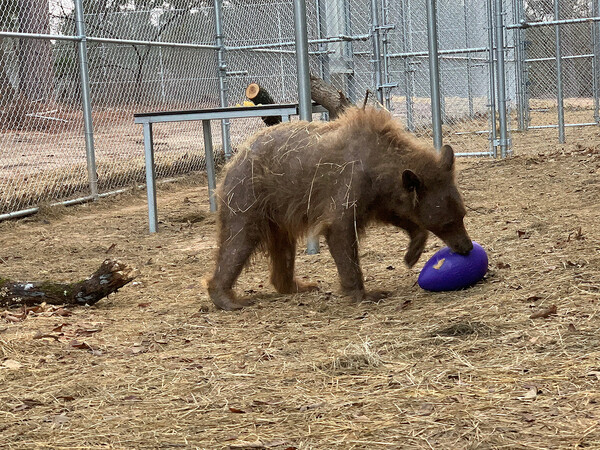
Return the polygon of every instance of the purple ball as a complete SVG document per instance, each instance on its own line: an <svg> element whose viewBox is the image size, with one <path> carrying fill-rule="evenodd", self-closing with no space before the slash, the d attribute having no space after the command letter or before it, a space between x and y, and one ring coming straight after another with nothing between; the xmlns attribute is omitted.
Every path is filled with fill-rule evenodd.
<svg viewBox="0 0 600 450"><path fill-rule="evenodd" d="M470 286L483 278L487 271L488 267L488 257L484 249L477 242L473 241L473 248L468 255L461 255L453 252L447 247L445 247L434 254L427 262L421 271L418 278L418 283L421 288L430 291L451 291L465 288Z"/></svg>

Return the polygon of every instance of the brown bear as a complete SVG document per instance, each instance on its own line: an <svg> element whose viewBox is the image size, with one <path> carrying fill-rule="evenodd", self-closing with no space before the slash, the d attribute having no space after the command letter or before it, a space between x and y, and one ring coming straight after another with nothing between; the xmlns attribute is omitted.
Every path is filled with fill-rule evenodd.
<svg viewBox="0 0 600 450"><path fill-rule="evenodd" d="M408 233L410 242L404 261L410 266L415 264L423 251L429 230L445 242L453 251L463 254L470 252L472 244L463 224L465 208L455 183L453 149L445 145L439 154L410 135L384 110L351 107L337 120L330 122L295 122L282 124L257 132L227 165L224 178L216 192L218 199L218 251L215 271L208 283L208 292L215 305L224 310L240 309L251 302L236 297L232 289L245 264L257 248L265 249L271 259L271 281L279 293L295 293L316 289L316 285L302 283L293 276L297 238L307 234L323 234L337 267L343 291L357 301L381 298L386 294L379 292L365 293L362 273L359 263L358 238L368 223L377 221L398 226Z"/></svg>

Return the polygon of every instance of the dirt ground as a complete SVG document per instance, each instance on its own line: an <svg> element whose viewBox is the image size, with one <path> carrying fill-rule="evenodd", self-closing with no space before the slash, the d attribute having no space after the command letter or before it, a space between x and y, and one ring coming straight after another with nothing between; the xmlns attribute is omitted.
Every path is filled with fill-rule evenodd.
<svg viewBox="0 0 600 450"><path fill-rule="evenodd" d="M392 227L370 227L360 247L367 288L392 290L392 296L379 303L354 304L338 293L336 268L326 248L313 257L298 251L297 272L320 285L319 293L286 296L276 294L268 282L267 260L258 255L242 276L236 289L256 299L256 305L239 312L217 312L208 298L201 279L212 269L215 246L215 219L208 211L207 191L201 174L159 187L160 233L148 235L145 193L141 191L77 207L47 209L29 218L0 224L0 275L19 280L75 281L92 273L106 257L115 258L139 268L140 277L117 293L91 307L5 311L0 317L0 448L180 448L367 449L380 448L465 449L600 448L600 129L588 127L567 129L568 144L556 144L555 130L531 131L515 138L515 156L505 160L463 159L458 162L458 180L469 211L466 222L472 238L488 250L490 269L483 282L459 292L429 293L416 286L419 269L443 243L431 236L425 253L413 270L401 263L408 238ZM457 149L487 142L467 135L453 138ZM557 313L541 318L530 317L555 305Z"/></svg>

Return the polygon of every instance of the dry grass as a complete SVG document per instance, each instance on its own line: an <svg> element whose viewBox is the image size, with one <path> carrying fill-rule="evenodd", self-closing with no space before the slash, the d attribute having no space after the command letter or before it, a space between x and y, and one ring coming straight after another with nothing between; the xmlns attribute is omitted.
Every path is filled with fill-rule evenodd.
<svg viewBox="0 0 600 450"><path fill-rule="evenodd" d="M596 128L568 129L569 145L557 145L551 130L520 135L515 157L504 161L460 160L459 181L469 208L467 228L489 253L491 270L484 281L463 292L428 293L415 286L418 269L442 243L433 237L417 268L408 271L401 263L408 239L394 228L370 228L360 247L367 288L392 289L392 297L377 304L354 304L338 294L335 267L326 249L316 257L298 253L298 273L319 283L321 292L292 296L277 295L269 285L266 259L257 256L238 283L238 289L257 299L257 305L233 314L215 310L200 283L211 267L215 244L215 223L208 211L206 188L188 184L162 185L159 191L160 234L148 235L144 192L50 213L0 225L0 274L19 279L74 280L90 274L108 254L139 268L141 274L137 281L93 307L65 311L44 308L19 319L17 310L0 317L0 448L249 448L300 449L361 448L485 449L600 448L600 286L599 133ZM556 304L557 313L546 318L530 319L532 313ZM472 137L457 137L454 144L468 146ZM39 338L39 332L56 338Z"/></svg>

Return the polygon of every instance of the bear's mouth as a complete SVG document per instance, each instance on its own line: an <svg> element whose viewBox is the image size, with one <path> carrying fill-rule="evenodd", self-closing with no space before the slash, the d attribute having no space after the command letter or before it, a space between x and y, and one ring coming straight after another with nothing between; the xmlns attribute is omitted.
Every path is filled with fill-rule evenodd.
<svg viewBox="0 0 600 450"><path fill-rule="evenodd" d="M465 241L461 241L460 243L452 245L448 245L451 249L452 251L461 255L467 255L472 251L473 247L472 241L469 239Z"/></svg>

